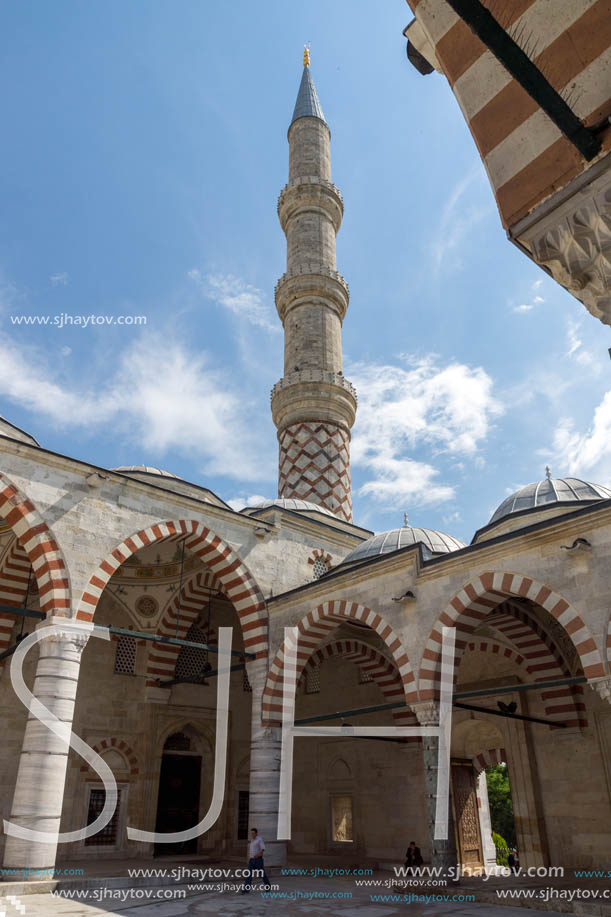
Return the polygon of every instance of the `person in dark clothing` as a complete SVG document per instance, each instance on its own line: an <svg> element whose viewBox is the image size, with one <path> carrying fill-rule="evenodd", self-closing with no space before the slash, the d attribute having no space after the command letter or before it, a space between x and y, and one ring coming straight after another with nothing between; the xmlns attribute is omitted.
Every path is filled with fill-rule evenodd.
<svg viewBox="0 0 611 917"><path fill-rule="evenodd" d="M410 871L414 868L418 868L423 864L423 860L420 849L416 845L415 841L411 841L406 852L406 856L405 865Z"/></svg>

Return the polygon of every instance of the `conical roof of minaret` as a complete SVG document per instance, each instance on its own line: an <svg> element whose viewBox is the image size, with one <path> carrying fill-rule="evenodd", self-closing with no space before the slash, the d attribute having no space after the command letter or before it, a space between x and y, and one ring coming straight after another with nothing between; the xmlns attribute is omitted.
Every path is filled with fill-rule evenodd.
<svg viewBox="0 0 611 917"><path fill-rule="evenodd" d="M311 74L309 64L309 53L304 59L304 69L292 118L291 125L297 120L304 117L315 117L326 123L324 115Z"/></svg>

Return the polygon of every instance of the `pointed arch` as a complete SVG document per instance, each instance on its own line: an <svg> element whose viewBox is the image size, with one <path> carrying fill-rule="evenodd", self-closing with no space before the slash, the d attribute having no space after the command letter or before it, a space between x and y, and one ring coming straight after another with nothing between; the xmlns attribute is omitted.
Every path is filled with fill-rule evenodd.
<svg viewBox="0 0 611 917"><path fill-rule="evenodd" d="M201 523L191 520L180 520L159 523L135 533L127 538L110 553L92 576L82 595L77 612L77 619L92 621L101 595L109 580L119 567L135 552L149 545L171 540L185 540L185 547L202 560L220 582L224 593L232 603L238 615L243 635L245 649L259 656L265 656L267 651L268 621L266 605L257 583L245 564L225 541Z"/></svg>
<svg viewBox="0 0 611 917"><path fill-rule="evenodd" d="M364 623L377 633L385 643L398 671L406 703L417 699L414 683L415 679L410 662L399 638L388 623L377 613L366 606L343 600L326 602L307 614L297 623L298 633L297 659L298 675L310 657L332 634L341 623L352 620ZM264 724L271 724L279 722L282 714L282 703L285 645L284 640L271 665L263 694L262 717Z"/></svg>
<svg viewBox="0 0 611 917"><path fill-rule="evenodd" d="M391 662L377 649L361 641L349 639L324 644L311 655L298 677L298 684L300 684L309 670L313 669L327 659L335 657L340 657L352 663L368 675L381 691L387 703L402 701L405 696L404 688L397 666ZM396 726L418 726L418 721L412 710L406 704L405 709L399 708L392 711Z"/></svg>
<svg viewBox="0 0 611 917"><path fill-rule="evenodd" d="M6 606L23 607L27 593L31 575L32 567L26 553L16 537L11 543L2 560L0 568L0 604ZM16 619L16 615L1 611L0 616L0 653L9 647ZM5 660L0 660L1 667Z"/></svg>
<svg viewBox="0 0 611 917"><path fill-rule="evenodd" d="M580 616L564 598L545 585L523 575L505 572L487 572L479 575L466 584L452 599L435 623L425 646L419 673L419 693L422 700L435 698L439 692L442 630L443 626L455 627L457 631L454 677L468 638L490 613L511 596L527 599L545 609L561 625L571 641L579 658L584 674L587 678L595 678L603 674L602 660L592 635ZM548 680L551 675L540 673L536 680Z"/></svg>
<svg viewBox="0 0 611 917"><path fill-rule="evenodd" d="M32 502L4 473L0 472L0 515L12 529L20 545L32 566L38 586L41 611L61 616L69 616L71 607L68 569L58 544L47 524Z"/></svg>
<svg viewBox="0 0 611 917"><path fill-rule="evenodd" d="M203 604L209 600L211 590L222 591L222 584L210 570L196 572L184 585L180 594L171 599L163 614L157 631L160 635L185 639L190 627L195 623L201 612ZM156 687L157 679L172 679L181 647L162 643L152 643L148 652L146 679L146 686Z"/></svg>

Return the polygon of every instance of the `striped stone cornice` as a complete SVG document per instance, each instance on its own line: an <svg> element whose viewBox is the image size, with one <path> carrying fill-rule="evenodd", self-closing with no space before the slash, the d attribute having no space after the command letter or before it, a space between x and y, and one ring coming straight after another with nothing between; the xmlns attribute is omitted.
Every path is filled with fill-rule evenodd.
<svg viewBox="0 0 611 917"><path fill-rule="evenodd" d="M279 317L283 323L290 310L302 304L310 304L320 301L335 311L342 323L345 316L349 302L348 286L341 274L320 264L308 264L297 270L292 270L284 274L279 280L275 289L275 301Z"/></svg>
<svg viewBox="0 0 611 917"><path fill-rule="evenodd" d="M341 374L317 369L310 369L288 374L276 383L271 392L271 405L273 420L279 431L288 425L300 422L315 420L335 423L349 431L354 423L357 404L356 388Z"/></svg>
<svg viewBox="0 0 611 917"><path fill-rule="evenodd" d="M322 211L330 218L337 233L341 225L343 214L343 201L340 191L332 182L316 177L304 177L286 184L279 197L278 204L278 215L282 228L286 232L289 220L295 216L306 211Z"/></svg>

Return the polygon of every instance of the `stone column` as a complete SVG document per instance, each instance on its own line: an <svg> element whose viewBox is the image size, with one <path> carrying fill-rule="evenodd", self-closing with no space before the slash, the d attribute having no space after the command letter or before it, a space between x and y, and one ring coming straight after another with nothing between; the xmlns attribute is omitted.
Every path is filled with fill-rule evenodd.
<svg viewBox="0 0 611 917"><path fill-rule="evenodd" d="M441 867L444 871L456 867L458 861L452 807L452 798L451 785L449 791L448 836L446 840L434 839L437 796L438 757L438 746L439 740L437 736L422 736L422 743L426 798L428 835L431 853L432 867ZM439 703L431 701L414 703L410 705L416 716L421 726L439 726Z"/></svg>
<svg viewBox="0 0 611 917"><path fill-rule="evenodd" d="M255 826L265 842L265 853L264 860L267 874L271 869L287 865L287 840L277 840L281 750L281 731L279 727L263 726L262 721L262 706L263 692L267 675L267 659L257 659L247 664L248 677L252 688L252 716L249 795L249 829Z"/></svg>
<svg viewBox="0 0 611 917"><path fill-rule="evenodd" d="M10 817L9 821L30 829L57 834L60 829L69 746L51 731L31 713L29 713L24 735ZM55 633L40 641L33 695L69 729L72 725L81 656L88 638L86 634L59 634ZM3 866L21 869L52 869L56 863L57 842L31 841L7 835ZM36 627L43 630L50 625L67 623L66 618L53 617L42 622ZM37 878L25 874L23 878Z"/></svg>

